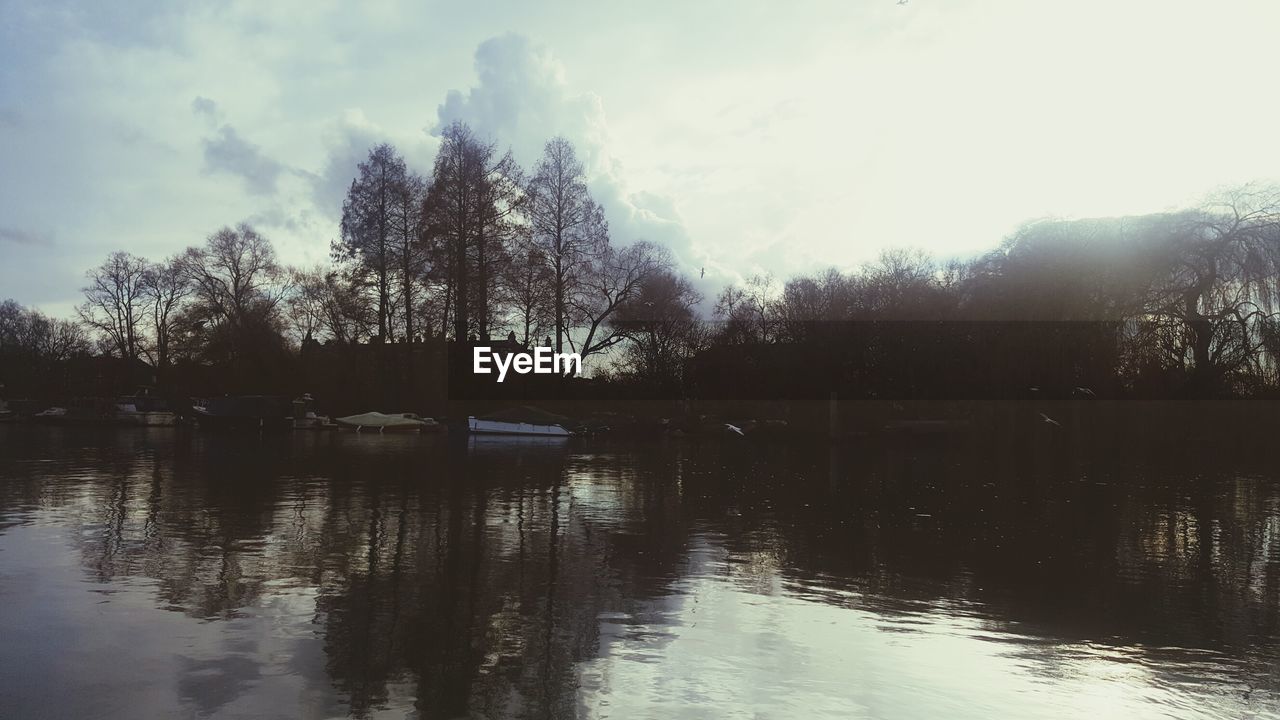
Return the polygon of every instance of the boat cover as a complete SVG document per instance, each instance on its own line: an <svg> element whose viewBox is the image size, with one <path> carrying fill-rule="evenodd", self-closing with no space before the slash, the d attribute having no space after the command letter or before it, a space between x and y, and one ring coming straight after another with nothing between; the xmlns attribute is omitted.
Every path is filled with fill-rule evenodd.
<svg viewBox="0 0 1280 720"><path fill-rule="evenodd" d="M414 415L405 413L397 414L387 414L376 412L368 412L361 414L342 417L335 419L341 423L369 427L422 426L428 424L427 421Z"/></svg>

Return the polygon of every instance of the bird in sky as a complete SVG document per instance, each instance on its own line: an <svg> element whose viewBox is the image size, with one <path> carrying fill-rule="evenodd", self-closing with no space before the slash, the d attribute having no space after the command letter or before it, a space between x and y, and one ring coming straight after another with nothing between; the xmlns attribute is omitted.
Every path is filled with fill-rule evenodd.
<svg viewBox="0 0 1280 720"><path fill-rule="evenodd" d="M745 435L741 428L740 428L728 423L725 423L725 429L729 432L734 433L740 436L744 436Z"/></svg>
<svg viewBox="0 0 1280 720"><path fill-rule="evenodd" d="M700 271L700 278L705 278L705 267L702 267Z"/></svg>
<svg viewBox="0 0 1280 720"><path fill-rule="evenodd" d="M898 0L897 5L906 5L908 2L908 0Z"/></svg>
<svg viewBox="0 0 1280 720"><path fill-rule="evenodd" d="M1095 397L1095 393L1089 388L1081 386L1074 387L1075 394L1083 395L1091 397Z"/></svg>
<svg viewBox="0 0 1280 720"><path fill-rule="evenodd" d="M1061 427L1062 424L1043 413L1040 413L1040 416L1043 422L1054 426Z"/></svg>

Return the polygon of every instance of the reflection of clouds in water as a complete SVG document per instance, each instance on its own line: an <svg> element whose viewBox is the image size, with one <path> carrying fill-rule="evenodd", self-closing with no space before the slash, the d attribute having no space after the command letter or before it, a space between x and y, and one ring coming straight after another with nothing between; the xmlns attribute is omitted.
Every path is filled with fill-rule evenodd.
<svg viewBox="0 0 1280 720"><path fill-rule="evenodd" d="M233 620L205 621L165 609L158 582L142 580L113 583L111 593L87 592L102 585L87 579L59 548L78 542L73 534L56 528L19 526L0 534L0 553L7 571L4 580L26 578L21 586L10 586L0 618L5 658L21 657L21 662L0 662L0 697L5 697L4 717L184 717L193 709L202 714L257 717L267 708L289 708L288 716L314 718L346 715L324 672L326 659L323 642L308 623L315 613L314 593L297 589L268 589L254 606Z"/></svg>
<svg viewBox="0 0 1280 720"><path fill-rule="evenodd" d="M0 571L2 658L32 656L29 668L0 667L0 693L28 671L68 688L54 704L74 717L90 702L108 709L133 702L157 717L185 710L251 716L299 706L307 718L438 706L488 717L591 715L606 705L615 716L693 716L690 700L764 717L952 716L1105 717L1105 705L1138 718L1160 711L1195 718L1198 704L1243 711L1237 677L1252 676L1264 687L1271 646L1231 650L1249 661L1227 662L1220 653L1153 649L1145 640L1213 648L1225 638L1265 636L1274 599L1276 492L1262 481L1162 490L1039 486L1050 507L1111 520L1096 527L1013 500L1005 510L959 468L951 484L922 487L892 481L917 476L905 459L881 458L894 475L871 482L831 483L827 453L774 456L685 445L633 447L580 443L550 450L518 442L494 453L420 437L315 435L262 439L169 434L165 438L123 434L87 441L72 434L34 435L0 463ZM1057 555L1054 571L1001 575L991 568L1021 568ZM33 543L34 525L55 526L53 544ZM930 523L896 521L924 506L934 515ZM979 462L967 472L986 482L990 466ZM39 635L13 625L38 622ZM1253 707L1275 700L1259 691Z"/></svg>
<svg viewBox="0 0 1280 720"><path fill-rule="evenodd" d="M1140 651L1106 646L1041 642L1038 638L989 630L980 619L940 614L892 617L780 595L763 596L723 577L709 576L682 584L684 599L674 606L655 600L670 609L657 627L634 626L629 633L612 633L599 657L578 666L583 708L608 708L610 717L704 718L707 707L750 707L757 717L929 717L1126 718L1164 717L1174 707L1191 718L1212 707L1219 717L1246 716L1248 704L1237 688L1209 681L1224 669L1210 656L1201 661L1179 653L1153 664ZM885 632L901 623L905 632Z"/></svg>
<svg viewBox="0 0 1280 720"><path fill-rule="evenodd" d="M635 508L628 503L627 491L635 478L633 473L620 466L621 462L616 458L588 457L576 457L569 462L564 473L565 486L576 514L585 522L596 523L612 527L618 527L626 523Z"/></svg>
<svg viewBox="0 0 1280 720"><path fill-rule="evenodd" d="M202 714L213 713L241 695L249 686L261 677L259 664L255 660L240 654L222 654L221 656L198 660L188 657L178 657L180 677L178 683L178 690L184 701L194 704Z"/></svg>

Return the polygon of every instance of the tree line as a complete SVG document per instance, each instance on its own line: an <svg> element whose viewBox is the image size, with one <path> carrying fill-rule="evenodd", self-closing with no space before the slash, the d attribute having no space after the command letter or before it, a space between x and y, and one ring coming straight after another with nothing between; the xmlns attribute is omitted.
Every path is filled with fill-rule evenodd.
<svg viewBox="0 0 1280 720"><path fill-rule="evenodd" d="M331 263L305 268L284 266L265 235L247 223L217 230L203 242L158 262L119 250L88 272L76 319L55 321L13 305L5 312L37 319L52 331L76 336L57 355L93 352L152 364L161 375L178 363L241 366L247 372L279 364L279 358L309 341L341 345L421 342L430 338L479 342L501 337L578 353L584 358L605 354L640 337L622 318L636 318L659 289L690 318L700 297L677 271L668 250L639 238L613 239L602 207L588 189L586 171L570 141L553 137L531 172L520 167L510 152L477 137L464 123L445 127L430 178L415 174L393 145L377 144L359 166L344 199L337 240L331 241ZM44 345L6 329L0 337L0 352L11 358Z"/></svg>
<svg viewBox="0 0 1280 720"><path fill-rule="evenodd" d="M716 299L715 314L722 322L715 343L731 345L830 344L851 325L879 330L862 335L863 355L885 354L884 370L920 360L919 336L979 326L987 328L985 337L1023 335L1006 362L1034 367L1037 340L1044 340L1046 328L1083 327L1093 336L1089 354L1106 363L1107 379L1117 393L1191 397L1260 395L1280 390L1280 193L1274 188L1247 186L1224 192L1194 209L1134 217L1070 221L1048 220L1027 223L992 251L966 261L937 262L921 251L894 249L850 273L832 269L779 282L768 275L758 275L724 289ZM987 361L999 360L997 347L977 348ZM884 340L913 336L917 339L896 348ZM931 359L938 367L949 360L945 354Z"/></svg>
<svg viewBox="0 0 1280 720"><path fill-rule="evenodd" d="M604 211L588 190L586 172L571 143L561 137L550 140L532 172L522 170L509 151L500 153L495 144L478 139L464 123L446 126L430 178L416 176L390 144L374 147L351 183L343 208L340 238L332 244L333 266L300 273L300 304L311 322L302 331L308 336L347 342L367 337L373 342L396 342L431 337L481 341L512 334L523 345L549 344L559 352L570 350L587 357L603 353L626 339L614 317L637 298L643 285L677 275L670 254L662 247L631 237L626 245L612 239ZM690 308L700 298L689 296Z"/></svg>
<svg viewBox="0 0 1280 720"><path fill-rule="evenodd" d="M11 368L22 357L47 362L94 351L128 360L146 360L162 375L177 363L239 366L250 372L282 362L303 344L411 344L431 339L482 343L498 337L580 353L601 377L686 390L690 360L707 349L861 343L860 353L881 358L880 368L919 361L919 343L886 344L884 332L855 339L840 328L861 324L931 322L1108 322L1115 380L1122 387L1159 386L1164 394L1257 394L1278 386L1280 259L1280 196L1270 189L1243 187L1191 210L1130 218L1027 223L992 252L964 261L939 262L920 250L892 249L851 272L834 268L781 281L763 273L726 286L715 299L712 318L698 315L702 297L666 249L639 238L613 238L603 209L589 192L587 172L570 141L553 137L531 170L460 122L445 127L429 177L419 176L391 144L373 146L348 187L329 263L306 268L284 266L267 238L248 223L219 229L201 243L157 262L118 250L88 272L76 320L52 319L9 301L0 307L0 354Z"/></svg>

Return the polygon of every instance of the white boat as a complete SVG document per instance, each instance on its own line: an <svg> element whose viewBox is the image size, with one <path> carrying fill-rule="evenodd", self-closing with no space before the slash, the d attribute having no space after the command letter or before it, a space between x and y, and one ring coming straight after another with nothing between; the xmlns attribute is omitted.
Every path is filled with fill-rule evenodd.
<svg viewBox="0 0 1280 720"><path fill-rule="evenodd" d="M472 415L468 420L468 429L471 434L536 436L551 437L569 437L570 433L558 424L541 424L477 419Z"/></svg>
<svg viewBox="0 0 1280 720"><path fill-rule="evenodd" d="M177 414L167 411L149 411L139 410L136 405L127 403L116 403L115 420L119 425L154 427L172 427L177 425L178 419Z"/></svg>
<svg viewBox="0 0 1280 720"><path fill-rule="evenodd" d="M312 396L308 393L292 401L292 421L294 430L330 430L337 429L338 425L327 416L317 414L311 407L313 400Z"/></svg>
<svg viewBox="0 0 1280 720"><path fill-rule="evenodd" d="M296 430L332 430L340 427L329 418L329 417L317 414L313 411L307 410L300 416L296 415L292 418L293 422L293 428Z"/></svg>
<svg viewBox="0 0 1280 720"><path fill-rule="evenodd" d="M38 421L61 421L67 419L68 415L68 409L61 407L50 407L34 415L34 419Z"/></svg>
<svg viewBox="0 0 1280 720"><path fill-rule="evenodd" d="M178 424L178 416L172 412L164 399L152 396L144 387L138 394L117 397L114 409L114 419L117 424L132 426L171 427Z"/></svg>
<svg viewBox="0 0 1280 720"><path fill-rule="evenodd" d="M381 433L398 432L428 432L438 429L438 423L428 418L422 418L412 413L387 414L375 412L366 413L336 418L334 421L339 427L353 429L359 432L377 432Z"/></svg>

